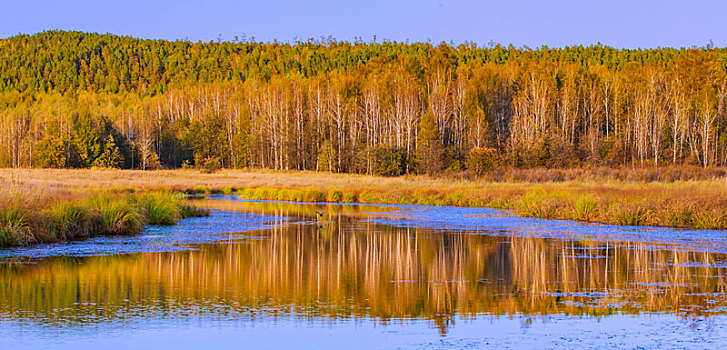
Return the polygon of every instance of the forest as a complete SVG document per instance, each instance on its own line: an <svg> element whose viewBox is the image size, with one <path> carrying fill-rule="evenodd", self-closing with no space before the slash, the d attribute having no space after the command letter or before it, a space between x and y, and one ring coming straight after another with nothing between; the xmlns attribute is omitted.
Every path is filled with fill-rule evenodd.
<svg viewBox="0 0 727 350"><path fill-rule="evenodd" d="M669 165L723 166L727 164L727 50L709 46L700 48L616 49L602 45L531 49L493 45L380 42L340 42L331 38L292 43L235 41L201 42L150 40L96 33L52 31L0 39L0 167L167 169L195 167L213 170L221 168L258 168L325 171L393 176L412 173L433 175L466 170L478 175L499 168L655 167Z"/></svg>

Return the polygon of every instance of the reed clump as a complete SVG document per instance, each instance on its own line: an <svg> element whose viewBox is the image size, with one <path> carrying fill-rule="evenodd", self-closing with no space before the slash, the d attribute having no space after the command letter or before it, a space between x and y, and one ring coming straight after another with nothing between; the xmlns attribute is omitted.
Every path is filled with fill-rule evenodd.
<svg viewBox="0 0 727 350"><path fill-rule="evenodd" d="M52 198L23 202L16 199L0 203L0 247L22 246L37 243L80 240L103 235L133 235L139 233L145 225L174 225L181 218L205 216L209 215L209 210L197 208L185 202L181 196L172 192L160 191L136 193L132 191L100 191L87 196Z"/></svg>
<svg viewBox="0 0 727 350"><path fill-rule="evenodd" d="M210 215L210 209L202 208L197 207L193 205L185 203L180 204L180 217L183 218L201 217L205 217Z"/></svg>
<svg viewBox="0 0 727 350"><path fill-rule="evenodd" d="M586 221L590 221L592 217L596 214L596 210L598 205L597 201L592 198L585 197L572 202L572 218L575 220Z"/></svg>
<svg viewBox="0 0 727 350"><path fill-rule="evenodd" d="M146 216L146 223L152 225L174 225L182 216L182 210L177 195L169 192L151 192L143 195L137 199L142 210L138 211Z"/></svg>
<svg viewBox="0 0 727 350"><path fill-rule="evenodd" d="M27 214L17 207L8 207L0 211L0 246L24 245L33 242L33 238L28 220Z"/></svg>
<svg viewBox="0 0 727 350"><path fill-rule="evenodd" d="M100 235L132 235L140 232L143 225L143 221L144 217L139 207L135 206L131 197L124 196L120 198L107 193L103 193L93 197L87 202L93 214L93 222L94 230Z"/></svg>
<svg viewBox="0 0 727 350"><path fill-rule="evenodd" d="M65 201L61 201L51 206L45 214L45 226L49 235L55 239L61 241L65 241L85 239L90 237L93 229L92 217L90 208L83 205Z"/></svg>

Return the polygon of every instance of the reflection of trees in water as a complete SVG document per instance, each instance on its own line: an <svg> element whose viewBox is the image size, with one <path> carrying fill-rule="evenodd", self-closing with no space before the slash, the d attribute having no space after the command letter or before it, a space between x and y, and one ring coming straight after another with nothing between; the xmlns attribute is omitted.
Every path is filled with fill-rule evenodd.
<svg viewBox="0 0 727 350"><path fill-rule="evenodd" d="M15 319L32 319L44 322L82 322L94 320L91 316L107 320L131 317L183 317L189 313L239 318L289 314L327 318L374 317L384 321L394 318L422 317L433 320L444 328L455 315L469 317L478 314L549 314L554 313L604 315L615 312L665 311L699 315L726 305L723 294L725 290L724 268L707 267L724 258L713 254L656 250L642 244L606 245L602 243L564 241L443 233L424 229L396 228L353 220L344 216L332 216L323 230L311 225L286 225L267 231L266 239L237 244L203 246L197 251L83 258L57 258L30 265L0 265L0 313Z"/></svg>
<svg viewBox="0 0 727 350"><path fill-rule="evenodd" d="M554 241L515 239L510 246L513 271L512 284L528 291L530 304L524 309L542 313L565 311L576 312L573 308L564 308L552 301L572 303L581 310L591 313L611 313L617 311L631 313L643 311L661 311L691 314L709 314L720 305L725 306L725 267L719 267L724 256L706 253L658 250L647 244L622 242L617 245L603 243ZM710 304L709 300L717 301L717 304Z"/></svg>

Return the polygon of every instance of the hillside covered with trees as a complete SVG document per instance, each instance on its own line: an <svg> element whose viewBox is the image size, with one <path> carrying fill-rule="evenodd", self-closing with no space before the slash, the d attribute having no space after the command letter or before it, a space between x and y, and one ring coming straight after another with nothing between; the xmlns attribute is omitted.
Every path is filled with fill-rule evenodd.
<svg viewBox="0 0 727 350"><path fill-rule="evenodd" d="M705 167L727 165L727 50L714 48L621 50L601 46L535 49L494 46L480 48L470 44L455 46L423 43L307 41L293 44L242 42L195 43L183 41L144 40L110 35L54 31L0 39L0 167L113 167L146 169L194 166L235 168L250 167L365 173L384 175L470 170L478 174L499 166L566 168L584 166L659 166L669 164L693 164Z"/></svg>

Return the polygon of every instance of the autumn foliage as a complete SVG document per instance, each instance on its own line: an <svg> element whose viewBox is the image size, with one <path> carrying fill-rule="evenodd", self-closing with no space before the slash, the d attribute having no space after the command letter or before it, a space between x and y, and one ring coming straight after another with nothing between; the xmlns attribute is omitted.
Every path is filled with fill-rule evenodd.
<svg viewBox="0 0 727 350"><path fill-rule="evenodd" d="M208 169L245 167L390 175L406 173L440 174L470 169L477 173L501 167L528 168L557 168L683 165L721 166L727 163L726 50L713 48L621 50L600 46L532 49L496 46L481 48L471 45L338 42L258 43L249 42L197 43L182 41L143 40L109 35L52 31L0 40L0 166L21 167L158 169L192 166Z"/></svg>

